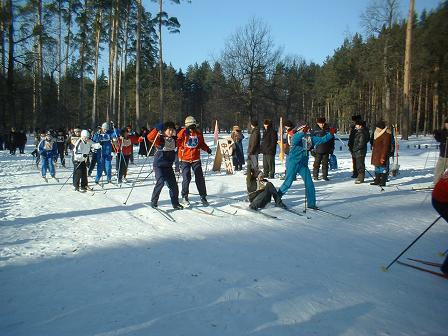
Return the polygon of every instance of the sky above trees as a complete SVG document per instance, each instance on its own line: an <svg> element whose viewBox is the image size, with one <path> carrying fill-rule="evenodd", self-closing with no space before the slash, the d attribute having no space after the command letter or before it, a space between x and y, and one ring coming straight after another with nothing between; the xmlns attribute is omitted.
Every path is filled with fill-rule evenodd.
<svg viewBox="0 0 448 336"><path fill-rule="evenodd" d="M322 64L326 57L333 55L335 49L341 45L346 37L350 37L357 32L364 33L360 21L360 15L366 8L371 1L367 0L284 0L276 1L244 0L193 0L189 3L182 1L180 5L172 4L165 0L167 14L177 17L181 24L181 33L166 36L164 44L165 62L172 64L174 68L185 71L189 65L199 64L205 60L212 62L218 59L224 47L225 42L237 28L243 26L253 17L261 18L270 26L272 36L276 45L282 48L284 55L295 55L303 57L306 61L310 61ZM416 12L420 13L425 8L429 10L436 8L441 0L416 0ZM408 0L400 0L401 18L406 18L408 10ZM142 1L146 9L152 12L157 12L157 3L147 0Z"/></svg>

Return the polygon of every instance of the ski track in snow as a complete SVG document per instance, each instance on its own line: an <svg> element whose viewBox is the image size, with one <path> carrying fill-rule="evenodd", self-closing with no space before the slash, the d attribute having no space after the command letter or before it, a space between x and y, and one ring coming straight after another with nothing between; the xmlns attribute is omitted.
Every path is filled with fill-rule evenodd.
<svg viewBox="0 0 448 336"><path fill-rule="evenodd" d="M394 264L386 274L379 267L386 265L424 230L439 215L432 209L430 191L411 191L412 187L430 185L437 154L434 140L428 137L400 143L400 174L391 180L383 193L366 177L367 184L356 185L351 177L351 159L347 150L339 151L340 142L336 142L339 170L330 172L330 182L315 181L318 206L340 215L352 214L348 220L309 210L310 219L270 206L262 211L279 217L279 221L239 209L235 217L215 210L216 217L189 210L171 211L167 187L163 189L159 203L177 222L171 222L149 207L154 175L136 184L127 205L123 204L145 160L135 157L136 164L129 167L129 183L104 185L104 190L88 180L95 191L82 194L74 191L70 181L59 191L73 169L57 168L58 183L50 178L47 184L40 176L29 154L12 157L5 151L0 152L0 335L95 335L100 336L123 335L447 335L448 321L446 317L448 281ZM244 207L245 177L241 171L230 177L222 173L207 172L206 178L210 204L231 213L236 209L229 206L233 201ZM447 249L448 225L441 221L403 256L443 262L437 253ZM298 211L303 211L304 187L299 177L284 198L286 204ZM140 175L141 180L149 174L152 157ZM373 172L369 152L365 166ZM191 194L190 201L199 202L199 195ZM198 193L193 180L189 192ZM279 187L283 181L273 179L274 186ZM282 173L284 168L277 161L277 171ZM206 135L207 143L213 143L212 135ZM422 149L415 149L413 144L422 144ZM34 149L29 143L26 154ZM203 155L204 170L207 155Z"/></svg>

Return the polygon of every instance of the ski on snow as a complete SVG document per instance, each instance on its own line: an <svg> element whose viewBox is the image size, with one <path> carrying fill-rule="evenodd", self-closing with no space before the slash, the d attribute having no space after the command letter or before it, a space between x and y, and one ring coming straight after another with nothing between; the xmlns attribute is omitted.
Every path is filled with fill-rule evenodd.
<svg viewBox="0 0 448 336"><path fill-rule="evenodd" d="M230 206L235 208L243 210L254 213L259 214L268 218L273 219L280 219L277 216L271 215L264 212L251 209L248 206L247 208L245 207L239 206L234 204L230 204Z"/></svg>
<svg viewBox="0 0 448 336"><path fill-rule="evenodd" d="M172 222L176 222L175 218L171 216L172 215L165 210L161 209L157 207L153 207L147 204L143 203L143 205L153 210L158 213L163 217L169 221Z"/></svg>
<svg viewBox="0 0 448 336"><path fill-rule="evenodd" d="M409 260L419 263L424 264L426 265L440 268L443 265L440 263L438 263L424 260L411 258L406 258Z"/></svg>
<svg viewBox="0 0 448 336"><path fill-rule="evenodd" d="M434 271L426 268L421 267L407 263L398 260L397 263L404 266L432 274L436 276L441 277L448 280L448 276L444 275L443 273Z"/></svg>
<svg viewBox="0 0 448 336"><path fill-rule="evenodd" d="M343 219L349 219L351 216L351 214L349 214L346 216L340 215L323 209L319 208L310 208L310 209L318 212L322 212L327 214L330 215Z"/></svg>

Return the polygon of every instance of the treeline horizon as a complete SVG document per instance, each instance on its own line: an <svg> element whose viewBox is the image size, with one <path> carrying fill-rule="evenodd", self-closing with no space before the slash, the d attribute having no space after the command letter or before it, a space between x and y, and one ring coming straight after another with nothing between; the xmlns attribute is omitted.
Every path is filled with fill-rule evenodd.
<svg viewBox="0 0 448 336"><path fill-rule="evenodd" d="M162 56L161 40L171 38L167 32L175 33L182 29L180 22L163 11L163 1L158 0L159 12L152 13L145 9L140 0L50 0L26 0L22 1L0 0L1 35L0 127L32 128L95 127L105 121L112 121L121 126L131 124L137 129L143 126L149 127L160 120L171 120L182 125L186 116L193 115L203 129L213 129L216 119L223 130L236 125L246 128L251 119L272 119L277 127L279 118L314 122L317 117L325 117L329 124L343 131L348 129L353 115L361 115L372 128L379 119L405 129L408 134L427 134L440 127L447 116L448 82L448 1L444 1L434 10L414 14L412 29L412 54L409 116L403 110L404 64L407 20L398 20L397 0L383 1L384 19L370 7L360 14L368 32L363 36L360 32L347 39L322 65L305 61L299 56L284 56L271 37L269 27L263 20L255 18L234 32L224 43L220 58L212 63L207 61L189 66L185 71L174 69ZM109 65L101 71L100 60ZM182 6L187 6L179 0L172 0Z"/></svg>

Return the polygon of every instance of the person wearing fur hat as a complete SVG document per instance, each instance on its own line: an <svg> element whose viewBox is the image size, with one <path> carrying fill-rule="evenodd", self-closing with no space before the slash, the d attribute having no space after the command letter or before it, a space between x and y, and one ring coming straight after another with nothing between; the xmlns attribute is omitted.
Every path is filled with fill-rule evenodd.
<svg viewBox="0 0 448 336"><path fill-rule="evenodd" d="M233 126L231 137L235 145L235 149L232 153L233 166L234 165L236 171L242 170L242 166L245 164L244 159L244 154L242 142L244 138L244 136L241 131L240 127L236 125L237 126Z"/></svg>
<svg viewBox="0 0 448 336"><path fill-rule="evenodd" d="M93 143L90 139L90 133L86 130L82 130L80 138L76 142L74 146L73 153L74 166L73 179L73 184L75 191L79 191L84 192L88 189L87 168L87 160L92 149ZM81 191L80 188L80 183L81 185Z"/></svg>
<svg viewBox="0 0 448 336"><path fill-rule="evenodd" d="M273 179L275 175L275 157L277 146L278 139L278 135L276 131L273 127L271 119L265 119L263 124L264 130L263 137L261 143L261 151L263 155L263 170L264 176L268 178Z"/></svg>
<svg viewBox="0 0 448 336"><path fill-rule="evenodd" d="M202 132L197 128L198 124L193 116L188 116L185 120L185 126L178 132L177 139L178 155L183 179L182 182L182 189L181 193L184 205L189 207L189 187L191 180L191 170L193 170L196 184L201 200L202 204L207 206L208 202L206 198L207 194L204 176L200 156L201 149L210 155L212 151L205 142Z"/></svg>
<svg viewBox="0 0 448 336"><path fill-rule="evenodd" d="M55 174L54 157L58 156L57 155L57 147L56 143L51 135L48 131L44 139L42 139L38 147L41 160L42 164L41 169L42 178L46 179L46 173L48 169L52 178L56 179Z"/></svg>
<svg viewBox="0 0 448 336"><path fill-rule="evenodd" d="M434 175L434 185L438 181L444 172L448 167L448 146L447 142L448 138L448 118L444 120L444 126L442 130L436 130L434 133L434 137L436 141L440 143L439 148L439 152L440 154L435 168Z"/></svg>
<svg viewBox="0 0 448 336"><path fill-rule="evenodd" d="M99 143L101 146L97 152L97 172L96 177L94 182L98 184L101 177L102 177L103 171L106 173L107 183L111 183L112 167L112 141L117 138L117 134L115 129L110 129L109 123L104 122L101 127L101 131L95 134L92 138L93 142Z"/></svg>
<svg viewBox="0 0 448 336"><path fill-rule="evenodd" d="M364 182L365 174L365 157L367 153L367 144L369 143L370 137L369 131L365 125L365 122L361 120L357 120L355 123L355 133L351 150L352 156L355 160L356 173L357 179L354 184L360 184Z"/></svg>
<svg viewBox="0 0 448 336"><path fill-rule="evenodd" d="M318 181L319 175L319 169L322 164L322 179L328 181L329 158L330 154L333 154L335 144L333 138L330 141L320 144L315 147L315 152L316 154L313 166L313 179ZM322 117L316 120L318 127L312 134L316 136L322 137L329 133L329 127L326 123L326 119Z"/></svg>
<svg viewBox="0 0 448 336"><path fill-rule="evenodd" d="M270 202L273 197L276 207L286 208L273 184L266 179L261 171L252 167L252 163L250 161L248 162L247 185L248 198L250 202L249 207L254 210L260 209L265 207Z"/></svg>
<svg viewBox="0 0 448 336"><path fill-rule="evenodd" d="M392 138L392 134L390 130L386 125L384 121L379 121L376 125L375 130L373 134L373 143L371 160L371 164L375 166L375 176L374 180L370 185L376 185L385 186L387 181L388 170L389 162L389 156L391 152Z"/></svg>
<svg viewBox="0 0 448 336"><path fill-rule="evenodd" d="M148 141L154 144L156 151L154 155L153 168L156 180L151 199L151 206L154 208L158 207L158 200L162 189L165 184L167 184L173 209L178 210L184 209L183 207L179 202L179 191L173 167L176 154L176 137L175 124L169 121L164 123L160 123L155 126L147 136Z"/></svg>
<svg viewBox="0 0 448 336"><path fill-rule="evenodd" d="M354 141L357 129L356 128L356 122L358 121L362 121L362 119L361 115L356 115L351 118L353 123L350 127L349 134L348 147L352 157L352 172L353 172L351 177L353 178L357 178L358 174L356 166L356 159L354 155L353 154L353 149Z"/></svg>
<svg viewBox="0 0 448 336"><path fill-rule="evenodd" d="M314 186L310 171L308 167L308 152L311 147L327 142L334 138L334 133L337 131L331 127L329 133L322 137L316 136L312 136L308 134L309 126L304 122L299 122L295 133L291 139L291 146L288 160L286 168L286 175L285 180L280 187L278 193L281 198L286 193L291 186L297 174L300 174L305 184L306 195L308 202L308 208L316 208L316 199Z"/></svg>

